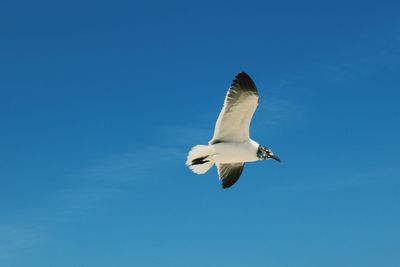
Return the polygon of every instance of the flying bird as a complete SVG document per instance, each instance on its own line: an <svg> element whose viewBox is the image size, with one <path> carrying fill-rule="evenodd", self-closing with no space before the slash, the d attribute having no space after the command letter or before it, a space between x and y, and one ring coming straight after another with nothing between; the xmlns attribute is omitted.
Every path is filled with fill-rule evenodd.
<svg viewBox="0 0 400 267"><path fill-rule="evenodd" d="M236 76L227 92L223 106L216 123L213 138L209 141L208 145L197 145L192 148L188 154L186 164L195 174L205 174L215 163L217 168L220 181L222 182L222 188L228 188L237 182L241 175L244 167L245 162L251 162L272 159L280 162L280 158L271 151L273 150L259 144L250 138L249 133L250 124L254 113L258 105L259 97L255 84L248 74L241 72Z"/></svg>

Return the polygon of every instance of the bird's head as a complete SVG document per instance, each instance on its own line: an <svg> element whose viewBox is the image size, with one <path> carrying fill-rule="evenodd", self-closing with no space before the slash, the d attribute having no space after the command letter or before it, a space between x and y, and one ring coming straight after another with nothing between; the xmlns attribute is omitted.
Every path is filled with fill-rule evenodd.
<svg viewBox="0 0 400 267"><path fill-rule="evenodd" d="M271 150L268 148L261 145L259 145L257 152L257 156L260 160L264 160L273 159L280 162L280 158L277 156L273 154L272 150Z"/></svg>

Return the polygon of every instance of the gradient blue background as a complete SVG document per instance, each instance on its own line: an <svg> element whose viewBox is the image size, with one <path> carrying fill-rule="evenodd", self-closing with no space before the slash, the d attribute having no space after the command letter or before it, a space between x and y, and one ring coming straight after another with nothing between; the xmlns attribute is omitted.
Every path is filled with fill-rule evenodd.
<svg viewBox="0 0 400 267"><path fill-rule="evenodd" d="M272 266L337 267L400 266L400 172L399 168L400 134L400 4L394 1L171 1L0 1L0 266L5 267L28 266ZM257 84L261 98L251 129L253 139L273 149L283 162L259 162L246 165L242 178L230 190L222 190L214 168L203 177L191 173L184 164L190 146L208 142L227 89L236 73L244 70L249 73Z"/></svg>

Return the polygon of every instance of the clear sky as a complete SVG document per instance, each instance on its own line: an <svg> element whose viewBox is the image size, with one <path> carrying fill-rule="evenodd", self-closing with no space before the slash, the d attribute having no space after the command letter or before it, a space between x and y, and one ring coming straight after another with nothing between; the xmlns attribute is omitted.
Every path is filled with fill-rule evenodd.
<svg viewBox="0 0 400 267"><path fill-rule="evenodd" d="M0 2L0 263L1 267L140 266L236 266L309 267L400 266L400 169L399 165L400 135L400 5L398 1L134 1L7 1ZM247 164L240 180L230 189L222 191L215 168L203 176L194 175L184 164L188 150L194 145L207 143L210 138L227 89L235 75L241 71L249 72L258 87L261 100L251 128L252 138L271 148L282 159L282 163L270 161Z"/></svg>

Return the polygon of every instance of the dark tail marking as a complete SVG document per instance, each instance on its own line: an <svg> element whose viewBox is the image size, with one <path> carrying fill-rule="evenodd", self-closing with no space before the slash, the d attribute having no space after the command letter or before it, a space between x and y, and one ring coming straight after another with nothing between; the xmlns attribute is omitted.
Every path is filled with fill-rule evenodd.
<svg viewBox="0 0 400 267"><path fill-rule="evenodd" d="M206 157L200 157L193 160L192 161L191 165L196 165L203 164L207 162L209 162L209 160L204 160L209 156L204 156Z"/></svg>

